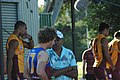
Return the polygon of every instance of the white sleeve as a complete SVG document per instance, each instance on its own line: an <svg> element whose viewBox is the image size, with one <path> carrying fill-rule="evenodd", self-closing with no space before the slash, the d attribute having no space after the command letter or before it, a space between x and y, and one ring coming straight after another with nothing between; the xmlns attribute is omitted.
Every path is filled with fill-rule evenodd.
<svg viewBox="0 0 120 80"><path fill-rule="evenodd" d="M38 58L39 62L43 61L47 63L48 61L48 54L44 51L40 51L38 55Z"/></svg>

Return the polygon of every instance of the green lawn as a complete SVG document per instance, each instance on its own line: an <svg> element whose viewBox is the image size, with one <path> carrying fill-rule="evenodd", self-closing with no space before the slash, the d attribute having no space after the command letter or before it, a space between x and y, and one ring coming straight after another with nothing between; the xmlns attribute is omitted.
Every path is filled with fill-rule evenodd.
<svg viewBox="0 0 120 80"><path fill-rule="evenodd" d="M82 76L82 62L77 62L78 68L78 80L80 80L80 79ZM5 80L7 80L6 74L5 76Z"/></svg>
<svg viewBox="0 0 120 80"><path fill-rule="evenodd" d="M80 79L82 76L82 62L77 62L78 68L78 79L80 80Z"/></svg>

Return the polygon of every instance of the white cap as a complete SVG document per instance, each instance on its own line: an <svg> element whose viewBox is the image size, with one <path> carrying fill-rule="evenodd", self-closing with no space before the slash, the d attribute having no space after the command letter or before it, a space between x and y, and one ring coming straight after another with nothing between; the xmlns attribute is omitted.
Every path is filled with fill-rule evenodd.
<svg viewBox="0 0 120 80"><path fill-rule="evenodd" d="M57 37L61 38L60 39L64 38L63 33L57 30L56 33L57 33Z"/></svg>

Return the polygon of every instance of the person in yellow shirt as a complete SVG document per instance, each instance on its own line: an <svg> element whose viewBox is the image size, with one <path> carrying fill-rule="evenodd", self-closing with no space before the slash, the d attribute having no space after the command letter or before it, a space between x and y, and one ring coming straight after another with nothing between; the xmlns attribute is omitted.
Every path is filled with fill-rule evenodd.
<svg viewBox="0 0 120 80"><path fill-rule="evenodd" d="M8 80L23 80L24 66L24 48L26 48L30 49L34 47L34 43L32 39L32 35L31 37L27 32L27 28L26 24L22 21L17 21L14 26L14 30L13 32L9 37L6 44L7 58L7 70ZM25 38L29 39L28 40L28 42L22 40Z"/></svg>
<svg viewBox="0 0 120 80"><path fill-rule="evenodd" d="M94 73L97 79L98 80L106 80L109 78L105 76L108 75L106 73L106 62L108 62L111 66L113 70L115 68L113 64L109 54L108 51L108 41L106 37L108 36L109 32L109 25L103 22L101 24L100 22L99 29L99 33L96 38L94 38L92 46L93 48L93 52L95 61L93 65L94 69Z"/></svg>
<svg viewBox="0 0 120 80"><path fill-rule="evenodd" d="M112 72L113 77L112 75L113 79L111 80L120 80L120 31L118 31L114 33L114 38L109 44L109 50L113 64L115 65L115 70L113 71ZM107 64L107 69L109 69L110 71L110 66L111 65Z"/></svg>

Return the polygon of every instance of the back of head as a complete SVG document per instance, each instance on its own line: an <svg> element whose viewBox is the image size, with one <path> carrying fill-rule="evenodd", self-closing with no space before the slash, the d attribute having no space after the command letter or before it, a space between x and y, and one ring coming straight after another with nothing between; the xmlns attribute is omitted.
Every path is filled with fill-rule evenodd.
<svg viewBox="0 0 120 80"><path fill-rule="evenodd" d="M101 24L100 22L99 28L99 32L101 32L105 30L105 29L109 29L109 27L110 27L107 23L103 22Z"/></svg>
<svg viewBox="0 0 120 80"><path fill-rule="evenodd" d="M22 27L27 25L22 21L17 21L14 26L14 29L17 29L21 26Z"/></svg>
<svg viewBox="0 0 120 80"><path fill-rule="evenodd" d="M120 31L116 31L114 34L114 37L120 37Z"/></svg>
<svg viewBox="0 0 120 80"><path fill-rule="evenodd" d="M54 28L43 28L45 29L41 29L38 34L38 43L46 43L53 40L53 39L57 36Z"/></svg>

